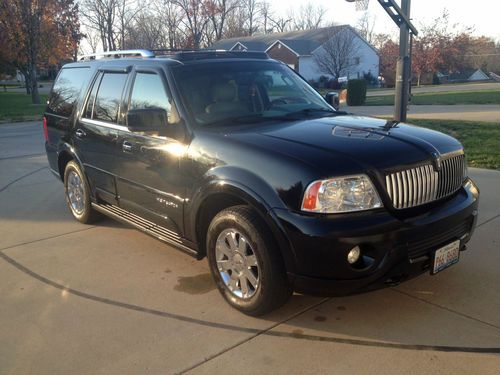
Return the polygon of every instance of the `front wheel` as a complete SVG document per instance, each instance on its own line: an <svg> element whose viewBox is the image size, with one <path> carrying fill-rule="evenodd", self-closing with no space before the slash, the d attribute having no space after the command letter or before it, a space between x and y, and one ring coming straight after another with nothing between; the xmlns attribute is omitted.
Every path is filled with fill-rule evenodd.
<svg viewBox="0 0 500 375"><path fill-rule="evenodd" d="M236 206L224 210L217 214L210 224L207 235L207 255L211 271L219 290L230 305L248 315L258 316L269 312L283 305L291 295L292 290L288 282L285 270L281 256L268 229L257 214L249 206Z"/></svg>
<svg viewBox="0 0 500 375"><path fill-rule="evenodd" d="M69 209L75 219L83 223L88 224L92 223L100 219L101 215L91 207L90 189L85 177L78 164L74 161L69 161L66 166L64 176L64 182L66 201Z"/></svg>

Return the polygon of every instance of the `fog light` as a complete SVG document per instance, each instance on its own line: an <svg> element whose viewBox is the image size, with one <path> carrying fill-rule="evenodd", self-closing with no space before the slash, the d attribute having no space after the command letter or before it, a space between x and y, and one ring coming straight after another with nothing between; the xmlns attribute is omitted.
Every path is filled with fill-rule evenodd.
<svg viewBox="0 0 500 375"><path fill-rule="evenodd" d="M347 256L347 260L349 264L353 264L357 262L361 254L361 251L359 247L360 246L356 246L350 250Z"/></svg>

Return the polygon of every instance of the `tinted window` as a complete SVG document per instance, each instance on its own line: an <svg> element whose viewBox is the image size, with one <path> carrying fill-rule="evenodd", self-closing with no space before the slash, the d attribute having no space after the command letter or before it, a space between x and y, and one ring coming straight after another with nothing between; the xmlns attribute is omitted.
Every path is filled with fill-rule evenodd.
<svg viewBox="0 0 500 375"><path fill-rule="evenodd" d="M90 94L88 99L84 113L84 117L87 118L92 118L92 116L97 90L101 81L102 77L102 73L98 73L97 78L96 78Z"/></svg>
<svg viewBox="0 0 500 375"><path fill-rule="evenodd" d="M166 113L170 113L170 104L161 78L156 74L138 73L135 78L130 103L130 109L160 108L165 109Z"/></svg>
<svg viewBox="0 0 500 375"><path fill-rule="evenodd" d="M80 68L66 68L62 69L54 85L49 102L48 111L60 116L66 117L70 116L76 104L79 95L89 76L90 70L87 66Z"/></svg>
<svg viewBox="0 0 500 375"><path fill-rule="evenodd" d="M127 74L112 73L104 73L97 94L94 107L93 118L99 120L110 122L117 122L117 117L118 113L123 89L125 85L127 77Z"/></svg>
<svg viewBox="0 0 500 375"><path fill-rule="evenodd" d="M200 125L222 124L230 126L239 123L234 119L248 120L257 119L264 121L279 119L284 116L324 116L326 112L335 112L317 92L294 72L283 64L268 61L246 62L213 62L195 65L180 65L172 68L175 79L179 84L181 94L196 122Z"/></svg>

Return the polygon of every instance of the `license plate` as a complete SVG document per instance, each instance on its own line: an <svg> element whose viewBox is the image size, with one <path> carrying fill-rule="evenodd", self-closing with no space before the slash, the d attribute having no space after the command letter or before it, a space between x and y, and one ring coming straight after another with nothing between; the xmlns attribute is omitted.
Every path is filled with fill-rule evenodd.
<svg viewBox="0 0 500 375"><path fill-rule="evenodd" d="M460 240L457 240L443 247L436 250L434 256L433 266L431 274L435 274L455 264L459 261L460 245Z"/></svg>

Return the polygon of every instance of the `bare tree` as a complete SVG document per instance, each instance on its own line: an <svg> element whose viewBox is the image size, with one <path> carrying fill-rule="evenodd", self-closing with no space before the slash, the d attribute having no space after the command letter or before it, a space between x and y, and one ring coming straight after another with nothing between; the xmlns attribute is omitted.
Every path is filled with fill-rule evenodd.
<svg viewBox="0 0 500 375"><path fill-rule="evenodd" d="M370 15L369 11L367 9L363 14L358 21L356 28L358 32L368 43L372 44L374 40L375 34L374 29L375 27L376 17Z"/></svg>
<svg viewBox="0 0 500 375"><path fill-rule="evenodd" d="M271 32L275 31L279 33L285 32L291 30L292 23L292 19L288 17L288 18L281 17L279 18L274 18L268 17L268 20L272 28L271 27Z"/></svg>
<svg viewBox="0 0 500 375"><path fill-rule="evenodd" d="M147 7L143 7L134 0L116 0L116 11L118 27L117 26L118 38L118 44L120 49L124 49L127 30L130 26L137 15L142 9L147 9Z"/></svg>
<svg viewBox="0 0 500 375"><path fill-rule="evenodd" d="M201 45L203 36L207 25L209 21L209 19L206 14L206 10L202 0L171 0L172 4L178 6L181 12L183 18L182 22L184 26L186 35L186 45L193 48L199 48Z"/></svg>
<svg viewBox="0 0 500 375"><path fill-rule="evenodd" d="M109 51L116 50L116 45L115 36L117 32L115 25L118 5L117 0L84 0L81 2L82 10L82 15L85 21L86 26L97 31L100 37L102 46L104 51Z"/></svg>
<svg viewBox="0 0 500 375"><path fill-rule="evenodd" d="M179 7L174 4L169 0L154 0L152 4L161 21L163 26L162 39L163 46L172 49L180 48L182 41L182 34L181 28L182 16L182 12Z"/></svg>
<svg viewBox="0 0 500 375"><path fill-rule="evenodd" d="M272 17L271 4L267 1L265 0L259 3L259 12L262 18L262 30L264 34L266 34L273 31L270 28L270 17Z"/></svg>
<svg viewBox="0 0 500 375"><path fill-rule="evenodd" d="M336 79L348 73L348 69L360 63L358 52L359 52L359 46L356 40L357 37L354 31L348 26L340 26L330 28L329 38L322 46L322 50L314 56L320 70L324 73L332 75Z"/></svg>
<svg viewBox="0 0 500 375"><path fill-rule="evenodd" d="M222 39L225 30L226 22L228 15L240 6L239 0L206 0L204 5L206 14L208 18L209 18L215 41ZM211 39L208 44L211 44Z"/></svg>
<svg viewBox="0 0 500 375"><path fill-rule="evenodd" d="M246 26L242 21L247 16L244 7L239 7L232 12L227 16L226 25L224 33L224 38L228 38L239 37L248 35L248 30Z"/></svg>
<svg viewBox="0 0 500 375"><path fill-rule="evenodd" d="M392 40L391 36L389 34L381 33L374 33L372 37L371 43L379 52L388 41Z"/></svg>
<svg viewBox="0 0 500 375"><path fill-rule="evenodd" d="M316 29L321 27L324 18L327 10L324 6L318 5L317 6L310 2L305 5L300 6L298 15L296 17L292 9L289 19L290 17L293 21L293 28L296 30L303 30Z"/></svg>
<svg viewBox="0 0 500 375"><path fill-rule="evenodd" d="M90 53L96 53L99 45L99 41L100 37L95 31L96 30L89 29L85 35L85 38L90 48ZM82 53L84 54L87 52L83 50L82 49Z"/></svg>
<svg viewBox="0 0 500 375"><path fill-rule="evenodd" d="M258 31L258 25L259 7L260 3L256 0L242 0L241 5L244 11L245 23L244 21L245 35L251 36Z"/></svg>
<svg viewBox="0 0 500 375"><path fill-rule="evenodd" d="M126 36L124 40L124 48L138 48L157 49L162 48L164 28L160 17L155 13L142 9L134 18L134 23L127 27L125 32Z"/></svg>

